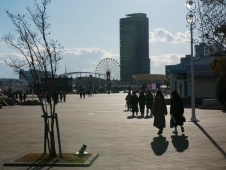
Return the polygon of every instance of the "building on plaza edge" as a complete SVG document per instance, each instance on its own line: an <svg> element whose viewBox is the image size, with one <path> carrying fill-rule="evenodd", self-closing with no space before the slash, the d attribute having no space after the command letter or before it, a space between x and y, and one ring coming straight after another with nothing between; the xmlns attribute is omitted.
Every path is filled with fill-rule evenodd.
<svg viewBox="0 0 226 170"><path fill-rule="evenodd" d="M150 69L149 48L149 23L146 14L142 13L133 13L135 14L130 14L126 15L126 18L121 18L120 21L120 74L121 82L125 83L126 84L132 84L133 80L133 79L132 75L141 74L150 74Z"/></svg>
<svg viewBox="0 0 226 170"><path fill-rule="evenodd" d="M213 61L214 57L209 55L207 50L203 50L203 45L205 44L199 44L201 45L196 45L195 50L195 54L193 62L194 70L194 84L195 98L215 98L215 84L218 73L216 73L210 70L209 64ZM187 97L191 97L191 64L190 66L191 59L191 55L186 55L186 57L182 58L181 59L181 63L180 63L176 65L166 65L165 68L165 74L168 79L170 82L170 87L171 91L173 90L177 90L180 95L185 98Z"/></svg>

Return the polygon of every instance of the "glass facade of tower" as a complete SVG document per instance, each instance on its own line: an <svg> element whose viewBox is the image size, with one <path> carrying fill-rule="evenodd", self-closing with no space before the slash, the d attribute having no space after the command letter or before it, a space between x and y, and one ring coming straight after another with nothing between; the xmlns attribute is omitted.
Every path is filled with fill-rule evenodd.
<svg viewBox="0 0 226 170"><path fill-rule="evenodd" d="M121 82L125 82L127 84L132 84L133 80L132 75L139 74L150 74L150 69L149 48L149 23L146 14L140 13L136 13L134 14L128 14L126 18L121 18L120 21L120 72Z"/></svg>

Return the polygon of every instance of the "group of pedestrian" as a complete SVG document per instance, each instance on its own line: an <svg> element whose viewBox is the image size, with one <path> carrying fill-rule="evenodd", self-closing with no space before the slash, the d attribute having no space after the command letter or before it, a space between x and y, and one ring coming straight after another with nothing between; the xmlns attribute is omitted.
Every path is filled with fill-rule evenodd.
<svg viewBox="0 0 226 170"><path fill-rule="evenodd" d="M65 101L63 102L66 102L66 93L61 91L59 95L59 101L61 102Z"/></svg>
<svg viewBox="0 0 226 170"><path fill-rule="evenodd" d="M85 93L86 95L85 90L83 87L81 90L80 88L80 99L82 99L82 96L85 100Z"/></svg>
<svg viewBox="0 0 226 170"><path fill-rule="evenodd" d="M154 121L153 125L160 130L158 132L157 134L160 135L163 133L163 129L165 128L166 124L165 116L167 115L167 109L165 99L163 94L161 90L157 89L156 93L154 98L150 91L149 90L146 94L142 91L139 96L138 96L135 91L133 91L131 96L130 91L126 97L127 104L127 108L128 110L132 109L132 117L134 117L135 112L137 116L138 114L138 105L139 103L140 113L141 111L141 116L144 116L144 109L146 104L147 110L147 117L148 115L149 110L151 110L150 116L154 115ZM176 90L173 90L171 94L170 112L171 118L172 119L173 119L175 131L174 129L173 133L177 135L178 133L177 126L181 126L181 132L185 132L183 125L186 120L185 119L183 115L184 111L183 101L182 100L180 96Z"/></svg>
<svg viewBox="0 0 226 170"><path fill-rule="evenodd" d="M85 100L85 95L87 95L89 97L93 97L95 92L92 90L86 90L83 88L79 90L80 98L80 99L84 98Z"/></svg>
<svg viewBox="0 0 226 170"><path fill-rule="evenodd" d="M146 117L148 117L149 109L150 111L150 115L152 118L152 110L153 100L153 96L150 91L147 91L147 93L145 93L142 91L139 96L137 95L136 91L133 91L132 94L129 92L125 99L126 101L127 110L132 110L132 117L134 117L135 112L137 117L138 115L139 109L140 109L141 116L144 117L145 109L145 104L146 106ZM139 108L138 107L139 104Z"/></svg>
<svg viewBox="0 0 226 170"><path fill-rule="evenodd" d="M48 91L46 92L42 92L41 95L42 100L46 100L48 104L49 103L52 102L53 100L56 105L58 104L56 103L62 102L66 102L66 92L64 92L60 91L60 93L56 92L55 92L51 95Z"/></svg>

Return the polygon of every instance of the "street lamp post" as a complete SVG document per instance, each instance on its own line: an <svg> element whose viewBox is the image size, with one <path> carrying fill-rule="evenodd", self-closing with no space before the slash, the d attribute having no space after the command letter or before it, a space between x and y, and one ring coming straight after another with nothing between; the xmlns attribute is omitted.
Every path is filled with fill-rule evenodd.
<svg viewBox="0 0 226 170"><path fill-rule="evenodd" d="M190 122L197 122L200 121L196 119L195 110L195 98L194 81L194 72L193 55L193 28L195 21L195 14L194 10L196 9L196 5L195 0L187 0L186 2L186 6L189 11L187 14L186 19L189 25L190 25L191 41L191 102L192 112L192 116L190 120Z"/></svg>

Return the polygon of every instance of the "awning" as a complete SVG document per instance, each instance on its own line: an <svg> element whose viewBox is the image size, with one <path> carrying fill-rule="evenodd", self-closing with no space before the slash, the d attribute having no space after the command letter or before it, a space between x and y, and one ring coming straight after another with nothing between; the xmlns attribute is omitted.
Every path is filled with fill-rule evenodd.
<svg viewBox="0 0 226 170"><path fill-rule="evenodd" d="M139 74L137 75L132 75L135 80L138 81L162 81L167 80L166 76L165 75L157 74Z"/></svg>

